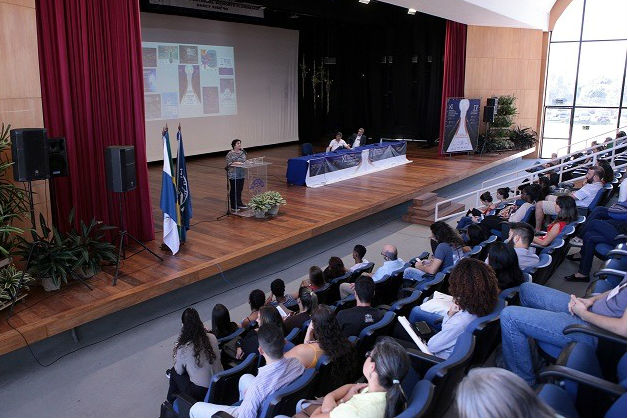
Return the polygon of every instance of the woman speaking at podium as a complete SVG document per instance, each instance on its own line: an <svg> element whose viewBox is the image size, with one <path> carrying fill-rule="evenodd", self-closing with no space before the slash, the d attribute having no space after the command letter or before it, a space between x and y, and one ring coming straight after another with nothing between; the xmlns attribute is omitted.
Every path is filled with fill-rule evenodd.
<svg viewBox="0 0 628 419"><path fill-rule="evenodd" d="M228 173L229 187L229 204L232 211L236 211L239 209L243 209L247 208L242 201L241 197L244 181L244 170L242 167L246 159L246 153L242 148L240 139L235 139L231 142L232 150L226 155L226 165Z"/></svg>

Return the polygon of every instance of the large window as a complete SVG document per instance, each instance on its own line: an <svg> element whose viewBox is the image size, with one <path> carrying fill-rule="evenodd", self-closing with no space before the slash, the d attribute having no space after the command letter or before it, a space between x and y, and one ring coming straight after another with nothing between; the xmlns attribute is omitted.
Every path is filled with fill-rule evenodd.
<svg viewBox="0 0 628 419"><path fill-rule="evenodd" d="M548 65L542 138L542 157L549 157L555 152L561 155L588 147L592 140L602 140L606 137L614 137L615 130L628 124L627 116L626 54L628 27L625 21L628 11L627 0L573 0L558 20L551 34Z"/></svg>

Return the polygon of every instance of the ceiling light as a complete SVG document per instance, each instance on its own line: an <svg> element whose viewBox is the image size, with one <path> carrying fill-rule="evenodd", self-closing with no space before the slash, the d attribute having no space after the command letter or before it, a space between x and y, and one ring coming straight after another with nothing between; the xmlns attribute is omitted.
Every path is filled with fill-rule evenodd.
<svg viewBox="0 0 628 419"><path fill-rule="evenodd" d="M414 15L416 14L416 10L412 8L409 8L407 13L410 15Z"/></svg>
<svg viewBox="0 0 628 419"><path fill-rule="evenodd" d="M359 3L365 4L369 4L370 2L370 0L359 0Z"/></svg>

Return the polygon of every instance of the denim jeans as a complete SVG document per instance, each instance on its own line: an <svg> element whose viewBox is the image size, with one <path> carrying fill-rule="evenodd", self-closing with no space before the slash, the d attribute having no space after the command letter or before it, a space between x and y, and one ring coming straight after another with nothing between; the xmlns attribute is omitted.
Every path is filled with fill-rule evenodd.
<svg viewBox="0 0 628 419"><path fill-rule="evenodd" d="M423 281L423 277L428 274L423 271L420 270L416 268L409 267L404 270L403 274L403 278L406 279L410 279L416 281ZM417 263L422 263L419 261L417 261Z"/></svg>
<svg viewBox="0 0 628 419"><path fill-rule="evenodd" d="M430 327L433 331L437 332L441 330L442 323L443 317L439 314L426 311L417 306L413 308L409 316L409 321L412 325L417 322L425 321Z"/></svg>
<svg viewBox="0 0 628 419"><path fill-rule="evenodd" d="M562 333L565 327L574 324L585 324L586 322L576 316L569 313L568 306L570 299L569 294L547 287L532 283L523 283L520 288L520 295L521 306L508 306L502 311L500 319L502 332L502 347L504 361L508 369L517 374L533 387L536 380L529 338L561 348L573 340L596 346L595 338L578 333L566 335Z"/></svg>

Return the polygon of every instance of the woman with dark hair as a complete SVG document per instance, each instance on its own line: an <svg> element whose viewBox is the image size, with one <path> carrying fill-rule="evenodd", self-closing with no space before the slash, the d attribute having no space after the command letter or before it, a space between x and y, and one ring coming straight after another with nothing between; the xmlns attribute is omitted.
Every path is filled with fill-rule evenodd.
<svg viewBox="0 0 628 419"><path fill-rule="evenodd" d="M578 216L576 203L573 197L568 195L560 196L556 199L556 210L558 214L554 222L553 222L547 226L547 233L544 235L534 237L533 242L534 243L540 246L546 246L552 243L552 242L562 231L568 224L577 220Z"/></svg>
<svg viewBox="0 0 628 419"><path fill-rule="evenodd" d="M538 180L538 184L540 185L539 195L537 199L538 201L545 200L546 196L550 194L551 194L552 190L551 185L550 178L546 176L539 176Z"/></svg>
<svg viewBox="0 0 628 419"><path fill-rule="evenodd" d="M311 314L318 306L316 294L307 287L300 287L298 294L299 313L292 315L284 319L285 330L289 332L294 328L301 328L305 322L311 319Z"/></svg>
<svg viewBox="0 0 628 419"><path fill-rule="evenodd" d="M339 257L333 256L329 258L328 267L324 271L324 279L327 283L334 279L342 276L346 274L347 270L344 265L343 261Z"/></svg>
<svg viewBox="0 0 628 419"><path fill-rule="evenodd" d="M259 315L257 319L257 328L247 330L236 343L236 359L242 359L251 353L257 353L259 345L257 334L257 331L262 324L273 324L280 328L285 336L285 331L282 317L281 316L276 308L270 305L264 305L259 310Z"/></svg>
<svg viewBox="0 0 628 419"><path fill-rule="evenodd" d="M506 221L512 223L524 221L524 218L527 212L534 204L537 201L540 190L540 185L536 184L527 184L522 188L520 197L523 202L521 205L514 205L508 206L501 210L498 214L485 217L479 225L484 229L486 235L492 235L491 230L501 230L503 234L503 237L507 237L509 233L507 224L501 225Z"/></svg>
<svg viewBox="0 0 628 419"><path fill-rule="evenodd" d="M231 142L232 150L226 155L226 168L229 181L229 194L230 208L232 211L236 211L247 208L243 202L241 196L244 183L244 169L242 168L246 160L246 153L242 148L240 139L235 139Z"/></svg>
<svg viewBox="0 0 628 419"><path fill-rule="evenodd" d="M440 331L430 338L427 345L431 353L436 356L445 359L449 357L453 351L458 337L462 334L467 326L478 317L485 316L492 312L498 301L498 282L494 270L483 262L473 258L464 258L452 269L449 280L449 291L452 298L452 302L447 313L443 318ZM411 324L424 320L423 316L425 312L418 307L414 307L411 312L409 319ZM433 313L429 313L428 319L433 318Z"/></svg>
<svg viewBox="0 0 628 419"><path fill-rule="evenodd" d="M488 263L494 270L498 281L498 286L500 290L503 290L521 285L524 281L524 275L519 265L517 253L515 252L514 247L508 245L502 242L496 242L489 248Z"/></svg>
<svg viewBox="0 0 628 419"><path fill-rule="evenodd" d="M362 370L367 383L349 384L342 386L325 396L320 407L313 409L316 405L311 405L305 409L303 413L312 417L363 417L367 418L381 417L390 418L395 417L407 408L407 398L401 386L401 382L410 368L410 361L405 349L397 342L388 336L378 341L372 350L368 352Z"/></svg>
<svg viewBox="0 0 628 419"><path fill-rule="evenodd" d="M403 278L417 281L421 281L426 274L433 275L457 263L470 248L466 246L463 240L460 236L453 228L443 221L439 221L432 224L430 227L432 234L433 257L424 261L417 261L414 268L409 267L404 270Z"/></svg>
<svg viewBox="0 0 628 419"><path fill-rule="evenodd" d="M311 266L309 269L308 279L302 281L299 287L307 287L312 291L316 291L326 285L324 273L320 267L316 266ZM298 298L298 293L292 295L295 299Z"/></svg>
<svg viewBox="0 0 628 419"><path fill-rule="evenodd" d="M227 308L222 304L216 304L212 311L212 333L219 339L223 337L227 336L235 332L239 328L235 322L231 322L229 312Z"/></svg>
<svg viewBox="0 0 628 419"><path fill-rule="evenodd" d="M213 375L223 370L216 337L206 330L197 311L192 308L188 308L183 311L181 319L183 325L173 350L174 366L169 370L170 378L167 400L173 402L177 393L187 394L197 400L203 400L207 392L209 384Z"/></svg>
<svg viewBox="0 0 628 419"><path fill-rule="evenodd" d="M325 306L321 306L311 315L311 321L308 327L303 344L299 344L286 353L285 357L298 359L305 368L315 368L319 359L324 355L328 356L333 364L333 374L334 383L339 384L343 384L352 379L354 374L355 356L354 350L348 339L344 335L338 322L333 312Z"/></svg>
<svg viewBox="0 0 628 419"><path fill-rule="evenodd" d="M507 200L509 198L510 188L507 187L497 188L496 195L498 200L498 204L503 202Z"/></svg>
<svg viewBox="0 0 628 419"><path fill-rule="evenodd" d="M265 303L266 298L264 292L258 289L254 289L249 295L249 302L251 313L242 321L241 326L242 328L246 328L251 322L256 321L259 315L259 310Z"/></svg>
<svg viewBox="0 0 628 419"><path fill-rule="evenodd" d="M466 216L462 217L459 221L456 227L457 230L465 230L468 226L481 221L481 217L485 216L495 209L496 204L493 204L493 196L487 191L481 194L479 198L484 207L480 210L475 208L468 210Z"/></svg>
<svg viewBox="0 0 628 419"><path fill-rule="evenodd" d="M462 235L464 241L467 246L472 247L478 245L487 239L484 231L478 224L474 224L469 226L465 234Z"/></svg>

